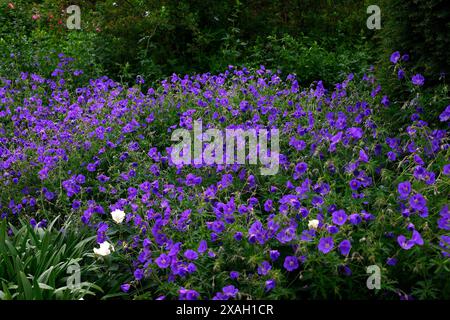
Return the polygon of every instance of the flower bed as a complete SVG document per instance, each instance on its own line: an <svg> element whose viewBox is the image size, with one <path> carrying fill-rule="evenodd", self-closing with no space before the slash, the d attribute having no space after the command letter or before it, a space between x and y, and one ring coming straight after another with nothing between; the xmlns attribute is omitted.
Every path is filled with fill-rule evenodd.
<svg viewBox="0 0 450 320"><path fill-rule="evenodd" d="M56 223L72 221L71 228L90 231L97 237L90 253L95 265L106 270L114 294L132 298L219 299L368 298L449 297L450 216L448 210L450 164L447 131L421 120L421 106L409 102L410 124L396 132L389 132L384 112L391 104L370 72L359 79L351 73L345 81L328 90L320 81L302 88L294 74L282 79L278 73L262 68L255 70L240 69L230 66L223 74L174 75L144 93L136 86L129 89L105 77L93 79L85 87L71 88L72 78L81 72L70 69L68 58L62 57L50 80L24 72L20 79L2 79L0 90L0 180L2 187L0 210L3 219L14 225L26 218L34 227L45 229L47 222L59 217ZM175 165L171 158L172 131L182 128L191 131L194 122L201 120L206 128L250 130L279 129L279 170L274 175L260 175L261 164L204 164ZM399 67L401 58L395 54L391 59L404 82L418 95L425 79L417 73L409 80L407 71ZM367 282L369 266L377 266L381 277L379 289L371 290ZM435 123L448 127L450 105Z"/></svg>

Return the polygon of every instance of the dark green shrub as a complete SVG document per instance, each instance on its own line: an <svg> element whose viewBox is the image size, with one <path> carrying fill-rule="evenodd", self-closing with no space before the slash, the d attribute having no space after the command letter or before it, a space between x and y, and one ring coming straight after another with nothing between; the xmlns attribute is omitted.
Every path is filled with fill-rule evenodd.
<svg viewBox="0 0 450 320"><path fill-rule="evenodd" d="M387 1L383 1L380 6L382 13L382 23L381 38L384 54L378 58L382 61L388 62L388 58L391 53L398 50L404 53L408 53L414 65L418 66L419 71L423 73L428 80L428 84L437 83L444 73L448 82L448 72L450 72L450 54L448 54L448 49L450 45L450 11L448 7L448 2L444 0L416 0L410 1L391 0Z"/></svg>

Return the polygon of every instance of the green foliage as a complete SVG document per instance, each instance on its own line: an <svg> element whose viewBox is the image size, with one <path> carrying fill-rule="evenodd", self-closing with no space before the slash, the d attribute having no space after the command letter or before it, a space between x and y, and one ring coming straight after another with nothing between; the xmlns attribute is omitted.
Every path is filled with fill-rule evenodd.
<svg viewBox="0 0 450 320"><path fill-rule="evenodd" d="M411 80L412 76L417 73L420 68L413 67L411 61L403 61L394 65L391 63L378 65L377 73L384 93L389 97L390 103L389 108L382 109L380 115L385 119L391 119L386 123L386 127L394 133L400 128L408 124L411 116L419 109L423 114L422 117L434 127L441 127L445 129L446 124L435 120L450 103L449 86L443 79L433 85L428 85L432 80L425 78L425 85L419 90L412 85ZM405 79L399 80L397 76L400 69L405 73Z"/></svg>
<svg viewBox="0 0 450 320"><path fill-rule="evenodd" d="M269 68L281 69L284 73L296 73L301 82L306 85L317 80L323 80L325 84L330 86L344 79L347 74L353 72L360 74L369 67L370 56L369 55L369 45L365 43L363 39L352 45L346 44L333 48L334 41L330 39L320 42L304 35L295 38L289 35L285 35L282 37L270 36L265 39L258 39L255 45L251 48L248 60L244 65L253 65L255 68L259 62Z"/></svg>
<svg viewBox="0 0 450 320"><path fill-rule="evenodd" d="M86 237L86 234L67 224L65 230L58 230L54 228L55 220L46 229L34 228L23 220L19 228L8 224L5 219L0 222L0 299L80 299L87 295L93 295L102 289L90 282L73 283L68 279L71 275L69 267L75 265L81 266L80 273L82 277L94 267L87 262L93 245L95 237Z"/></svg>
<svg viewBox="0 0 450 320"><path fill-rule="evenodd" d="M412 1L390 0L384 0L380 5L382 12L382 23L381 38L383 53L379 58L383 63L387 64L389 55L394 51L399 50L402 52L409 53L412 61L431 83L436 83L442 78L444 72L447 83L449 78L448 74L450 71L450 56L447 51L450 45L450 12L448 9L448 1L444 0L416 0Z"/></svg>
<svg viewBox="0 0 450 320"><path fill-rule="evenodd" d="M380 3L382 23L382 30L375 32L374 39L379 46L376 52L378 56L378 77L385 93L391 97L392 104L386 116L396 121L390 122L393 130L406 123L408 114L416 107L424 108L424 118L429 121L436 119L436 115L443 111L449 103L448 92L448 86L450 67L450 56L447 51L450 44L450 11L447 9L448 5L445 0L417 0L411 1L385 0ZM393 67L388 57L395 51L399 51L403 54L407 54L411 57L406 64L416 73L422 73L425 77L425 87L419 100L414 100L415 106L406 106L405 103L409 97L408 87L391 76ZM405 113L401 109L411 110ZM404 115L403 119L399 119L399 115Z"/></svg>
<svg viewBox="0 0 450 320"><path fill-rule="evenodd" d="M9 77L18 77L21 72L32 72L47 76L51 74L58 62L58 54L62 53L74 59L72 66L74 70L79 69L84 70L87 74L79 78L84 81L96 76L101 76L102 68L98 62L97 53L94 43L96 33L87 22L82 30L68 30L65 26L67 16L64 3L56 1L43 1L37 5L26 1L13 1L14 8L8 7L7 2L1 2L0 9L0 76ZM86 17L85 21L89 21L89 16Z"/></svg>
<svg viewBox="0 0 450 320"><path fill-rule="evenodd" d="M175 73L183 74L197 72L220 72L230 65L247 65L258 66L265 63L270 68L280 68L287 73L297 72L303 81L314 81L318 77L330 84L339 79L339 74L355 68L361 71L367 64L368 59L366 37L370 35L365 25L366 14L364 1L339 1L333 4L329 1L276 2L270 1L136 1L117 1L110 0L96 3L101 23L101 36L97 38L97 46L105 48L100 59L110 76L132 83L138 74L151 81Z"/></svg>

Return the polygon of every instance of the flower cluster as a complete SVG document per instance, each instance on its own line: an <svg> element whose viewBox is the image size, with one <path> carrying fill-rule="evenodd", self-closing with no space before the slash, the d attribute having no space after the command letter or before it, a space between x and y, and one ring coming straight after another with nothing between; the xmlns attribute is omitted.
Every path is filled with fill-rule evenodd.
<svg viewBox="0 0 450 320"><path fill-rule="evenodd" d="M422 119L419 105L411 120L411 124L398 134L385 131L380 113L390 105L372 73L358 77L352 74L329 90L320 81L301 89L297 76L290 74L283 80L281 74L261 67L256 70L241 69L231 66L222 74L174 75L144 93L136 86L129 89L106 77L91 80L86 87L71 88L68 80L71 76L62 62L49 79L24 72L19 80L2 79L0 89L0 182L3 188L0 205L1 217L13 220L21 216L48 220L53 216L74 217L97 234L98 248L93 249L100 265L111 256L129 271L128 281L120 286L123 292L137 296L147 290L147 298L214 299L281 297L300 288L313 292L321 284L336 281L359 281L361 277L350 278L372 261L391 266L402 263L408 266L414 257L411 252L423 249L437 261L446 261L450 254L448 199L449 190L448 131L434 128ZM170 133L177 128L191 129L195 120L201 120L209 128L280 129L280 172L273 176L262 176L252 164L211 164L175 165L170 158L171 144ZM393 65L408 59L397 52L390 57ZM416 73L411 80L416 87L424 84L424 77ZM439 116L442 122L449 122L449 107ZM329 280L313 276L321 268L328 270L321 275Z"/></svg>

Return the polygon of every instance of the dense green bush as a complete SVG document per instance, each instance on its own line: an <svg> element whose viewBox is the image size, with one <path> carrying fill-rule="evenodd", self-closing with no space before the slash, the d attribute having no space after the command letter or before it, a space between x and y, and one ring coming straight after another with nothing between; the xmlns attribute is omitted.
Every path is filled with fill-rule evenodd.
<svg viewBox="0 0 450 320"><path fill-rule="evenodd" d="M71 64L74 70L82 70L86 74L81 75L79 84L101 74L102 68L99 62L94 41L97 34L88 23L90 15L86 15L85 23L82 30L69 30L65 27L67 16L64 3L55 1L42 1L36 4L21 0L11 2L12 7L5 3L0 4L0 76L19 76L20 72L30 72L39 73L46 76L50 76L59 60L58 54L62 53L74 60Z"/></svg>
<svg viewBox="0 0 450 320"><path fill-rule="evenodd" d="M447 0L415 0L411 1L391 0L383 0L380 5L382 12L382 28L380 36L383 51L379 58L383 64L387 64L389 55L394 51L398 50L409 53L412 62L425 76L428 80L426 85L435 84L444 77L448 83L450 78L449 74L450 70L450 55L447 50L450 46L450 12Z"/></svg>
<svg viewBox="0 0 450 320"><path fill-rule="evenodd" d="M347 72L357 66L361 70L367 63L367 44L362 40L373 34L366 29L365 19L367 15L365 1L338 1L334 3L327 1L280 2L266 1L121 1L108 0L97 4L102 30L97 45L105 49L102 60L110 76L121 75L123 79L129 81L140 75L147 79L153 80L172 73L219 72L229 65L255 65L264 64L268 67L280 68L287 73L292 72L303 73L302 80L309 81L321 78L330 84L337 80L340 72ZM361 52L349 58L348 53Z"/></svg>
<svg viewBox="0 0 450 320"><path fill-rule="evenodd" d="M50 52L62 52L76 59L78 66L91 76L100 76L102 69L112 78L132 83L139 74L151 83L172 73L219 72L229 65L257 66L262 64L270 68L278 68L287 73L297 73L302 81L308 82L321 78L328 85L340 80L339 75L350 70L362 70L368 65L378 61L383 68L378 74L382 76L387 74L389 54L397 50L409 53L411 61L427 79L427 85L437 83L444 73L449 73L449 13L443 0L411 1L382 1L379 5L381 9L382 30L367 30L366 25L368 1L359 0L282 2L276 1L166 1L143 0L72 1L43 0L31 2L20 0L14 2L14 9L10 8L5 0L0 7L0 54L2 58L2 74L9 74L15 70L28 71L38 70L37 64ZM71 4L79 4L82 10L82 31L69 31L64 26L67 16L64 9ZM391 95L397 95L397 85L384 78L381 83ZM15 54L14 61L10 61L10 54ZM38 15L39 19L33 20L33 15ZM41 71L47 67L39 65Z"/></svg>
<svg viewBox="0 0 450 320"><path fill-rule="evenodd" d="M303 36L295 38L289 35L282 36L284 37L270 36L264 39L259 39L251 48L247 63L245 65L256 66L262 64L270 68L279 69L285 73L296 73L300 81L304 84L308 84L316 80L323 80L326 85L331 85L337 82L342 81L349 72L353 72L360 74L369 67L370 56L369 55L370 46L362 39L353 45L343 44L330 51L332 44L327 41L318 42L307 36Z"/></svg>
<svg viewBox="0 0 450 320"><path fill-rule="evenodd" d="M409 89L409 84L413 75L419 73L422 68L414 65L408 54L402 55L401 60L407 59L407 61L402 61L396 65L391 62L378 64L376 68L382 90L389 98L389 107L380 111L385 119L389 119L386 125L392 132L396 132L400 128L408 123L412 114L417 110L421 110L423 119L430 122L434 126L445 128L447 124L434 121L444 110L450 103L449 85L443 78L439 81L434 81L426 77L424 79L424 84L419 95L415 92L411 93ZM409 76L403 73L405 69L411 69L412 71ZM417 95L412 98L412 94Z"/></svg>

